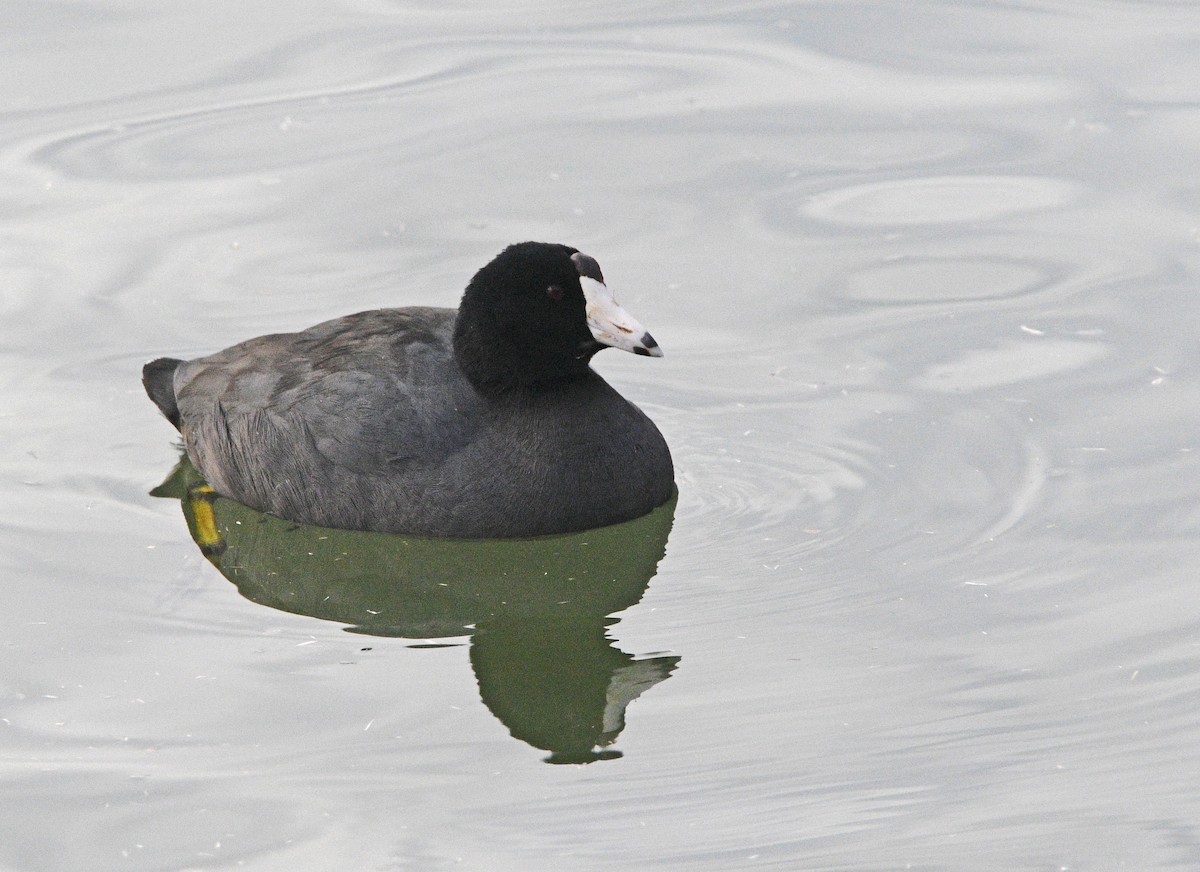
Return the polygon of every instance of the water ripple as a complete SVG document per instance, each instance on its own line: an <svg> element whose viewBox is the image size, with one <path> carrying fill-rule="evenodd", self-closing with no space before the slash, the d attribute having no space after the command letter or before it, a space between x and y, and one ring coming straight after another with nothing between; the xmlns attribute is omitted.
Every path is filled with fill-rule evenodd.
<svg viewBox="0 0 1200 872"><path fill-rule="evenodd" d="M936 176L843 187L812 195L801 209L811 217L832 223L863 226L897 226L931 224L956 224L987 221L1018 214L1061 208L1079 197L1078 186L1056 178L1007 176Z"/></svg>

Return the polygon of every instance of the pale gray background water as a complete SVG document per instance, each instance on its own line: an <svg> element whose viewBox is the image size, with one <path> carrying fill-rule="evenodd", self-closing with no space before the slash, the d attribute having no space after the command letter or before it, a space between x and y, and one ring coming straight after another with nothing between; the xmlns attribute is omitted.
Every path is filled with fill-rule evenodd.
<svg viewBox="0 0 1200 872"><path fill-rule="evenodd" d="M1200 869L1200 558L1196 411L1200 395L1200 3L1108 2L447 3L7 0L0 8L0 562L0 868L7 870L742 870ZM666 555L644 598L609 633L633 656L677 655L678 670L630 705L617 760L553 767L481 706L465 646L417 648L247 602L197 551L175 502L147 497L175 460L172 432L140 392L138 368L154 354L196 355L250 336L380 305L453 304L469 275L509 241L566 241L596 256L619 297L667 350L661 362L606 351L596 368L658 420L676 455L681 497Z"/></svg>

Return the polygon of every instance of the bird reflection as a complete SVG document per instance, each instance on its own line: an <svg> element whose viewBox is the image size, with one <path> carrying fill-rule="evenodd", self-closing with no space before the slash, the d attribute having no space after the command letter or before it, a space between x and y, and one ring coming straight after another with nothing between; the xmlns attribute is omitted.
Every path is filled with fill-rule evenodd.
<svg viewBox="0 0 1200 872"><path fill-rule="evenodd" d="M520 741L549 752L548 763L580 763L622 756L611 747L624 727L626 709L634 699L669 676L680 660L675 656L636 657L616 648L607 634L615 613L639 602L662 557L673 520L675 497L648 515L629 522L582 533L513 540L450 540L338 530L297 524L263 514L215 494L185 457L152 495L180 499L190 532L203 553L249 600L277 609L346 624L349 632L414 639L471 639L470 659L484 704Z"/></svg>

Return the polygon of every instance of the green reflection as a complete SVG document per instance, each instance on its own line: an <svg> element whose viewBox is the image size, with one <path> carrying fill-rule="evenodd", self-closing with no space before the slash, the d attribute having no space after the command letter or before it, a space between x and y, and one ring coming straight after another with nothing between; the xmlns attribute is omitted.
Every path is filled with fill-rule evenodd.
<svg viewBox="0 0 1200 872"><path fill-rule="evenodd" d="M347 624L350 632L415 639L471 637L470 657L483 702L516 738L551 753L548 762L587 762L621 756L609 748L623 728L627 704L672 673L680 658L668 655L639 659L614 647L605 630L617 620L609 616L639 602L662 557L673 520L676 497L643 518L583 533L512 540L453 540L328 529L282 521L215 494L185 457L152 495L180 499L190 532L205 555L249 600L281 610Z"/></svg>

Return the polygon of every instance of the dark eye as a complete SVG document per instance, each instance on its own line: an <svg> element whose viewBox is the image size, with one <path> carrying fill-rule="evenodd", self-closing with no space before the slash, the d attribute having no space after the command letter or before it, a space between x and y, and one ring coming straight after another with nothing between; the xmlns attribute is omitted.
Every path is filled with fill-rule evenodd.
<svg viewBox="0 0 1200 872"><path fill-rule="evenodd" d="M561 300L564 294L564 291L562 287L558 285L550 285L546 290L547 296L552 300L557 301Z"/></svg>

